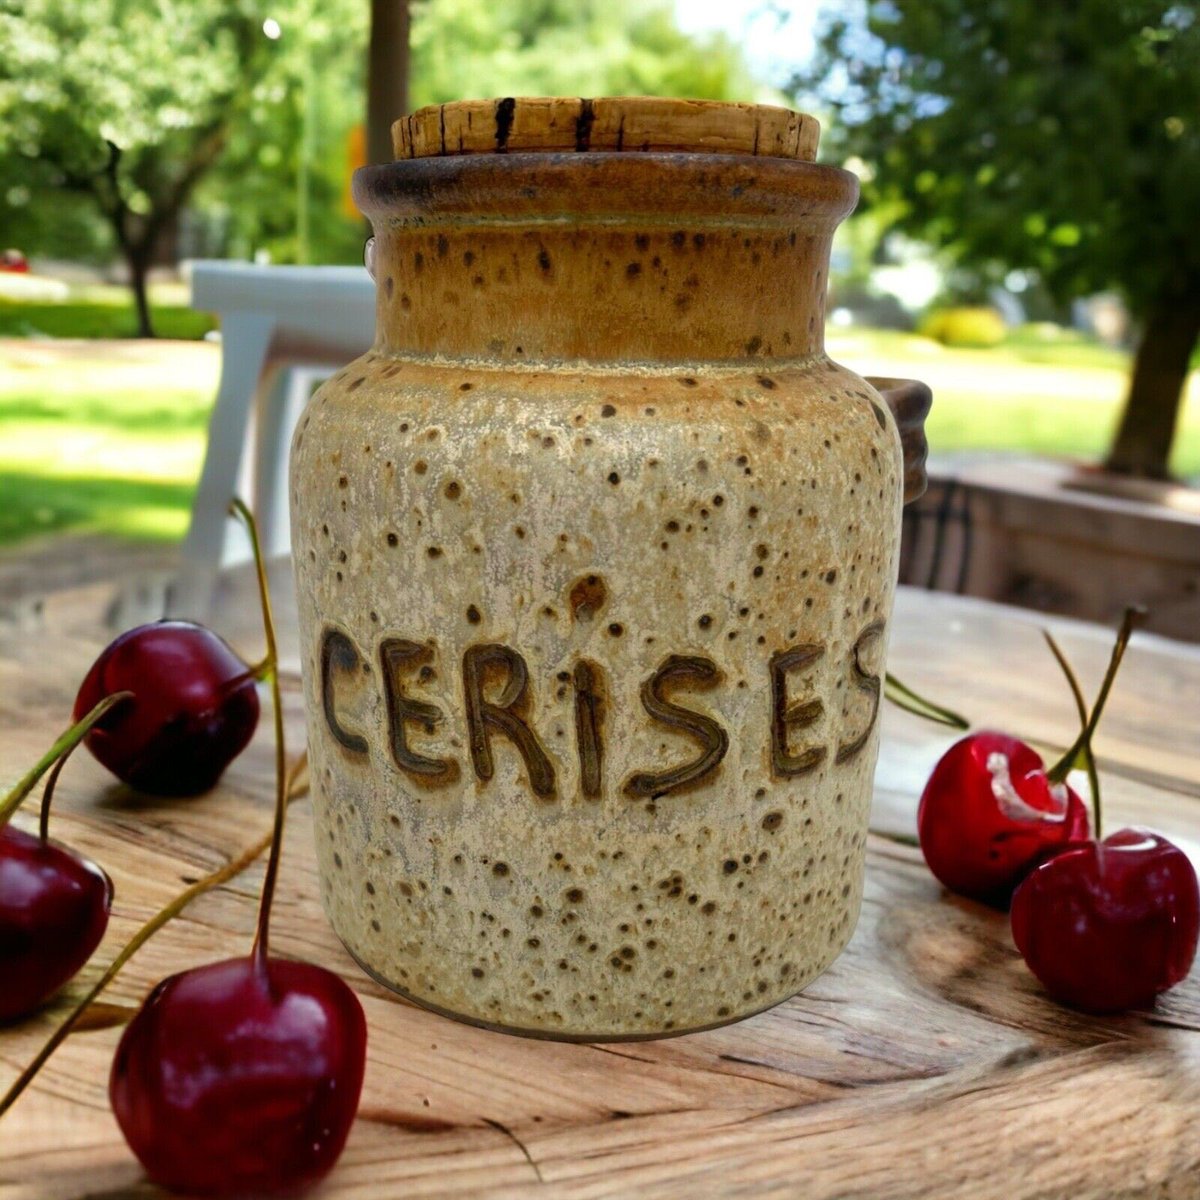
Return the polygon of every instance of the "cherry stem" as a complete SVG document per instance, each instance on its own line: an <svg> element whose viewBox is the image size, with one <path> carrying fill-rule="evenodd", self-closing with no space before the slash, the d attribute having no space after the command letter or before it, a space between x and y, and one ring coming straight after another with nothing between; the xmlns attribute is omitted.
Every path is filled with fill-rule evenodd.
<svg viewBox="0 0 1200 1200"><path fill-rule="evenodd" d="M48 777L44 787L40 809L39 826L39 838L44 845L48 839L48 824L50 808L59 776L76 747L72 747L63 754L54 765Z"/></svg>
<svg viewBox="0 0 1200 1200"><path fill-rule="evenodd" d="M957 712L934 703L923 697L902 683L897 677L890 673L885 673L885 698L898 707L905 711L922 718L963 731L969 729L970 723Z"/></svg>
<svg viewBox="0 0 1200 1200"><path fill-rule="evenodd" d="M287 803L286 758L281 690L278 675L278 651L265 564L255 519L247 505L238 497L231 501L231 510L243 523L250 539L258 584L266 646L263 668L271 689L273 710L276 768L276 800L272 842L263 886L255 941L251 952L253 960L265 980L268 958L270 913L277 880Z"/></svg>
<svg viewBox="0 0 1200 1200"><path fill-rule="evenodd" d="M257 682L268 682L275 666L269 654L259 662L248 667L248 675Z"/></svg>
<svg viewBox="0 0 1200 1200"><path fill-rule="evenodd" d="M1136 624L1146 615L1146 609L1139 606L1130 606L1125 611L1102 684L1088 721L1075 741L1062 757L1046 774L1052 783L1062 783L1086 749L1090 754L1091 741L1106 703L1122 659Z"/></svg>
<svg viewBox="0 0 1200 1200"><path fill-rule="evenodd" d="M1052 635L1048 630L1042 629L1043 636L1065 676L1075 702L1080 723L1081 730L1087 727L1088 720L1087 704L1077 677L1065 654ZM1088 778L1092 802L1094 829L1094 836L1099 840L1101 825L1101 807L1100 784L1094 756L1089 739L1085 745L1083 756Z"/></svg>
<svg viewBox="0 0 1200 1200"><path fill-rule="evenodd" d="M95 984L55 1030L32 1061L21 1073L0 1100L0 1118L9 1110L43 1066L77 1025L94 1002L140 948L165 925L185 910L197 897L234 878L253 863L274 842L274 829L225 865L194 883L178 895L142 926L116 956ZM287 778L287 803L306 795L307 785L298 786L297 782L307 764L307 754L302 754L293 766Z"/></svg>
<svg viewBox="0 0 1200 1200"><path fill-rule="evenodd" d="M116 705L132 697L133 693L124 690L104 698L83 718L63 733L28 773L17 782L0 803L0 828L6 826L14 813L46 772L74 749L100 720Z"/></svg>

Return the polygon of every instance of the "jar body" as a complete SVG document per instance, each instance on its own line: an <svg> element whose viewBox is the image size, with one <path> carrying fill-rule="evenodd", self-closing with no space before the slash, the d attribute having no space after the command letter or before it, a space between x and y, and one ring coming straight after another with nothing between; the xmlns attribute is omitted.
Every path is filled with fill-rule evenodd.
<svg viewBox="0 0 1200 1200"><path fill-rule="evenodd" d="M849 940L859 908L889 614L896 572L903 465L894 421L871 387L819 354L789 363L610 368L445 362L373 351L331 379L312 400L293 441L293 528L319 864L324 902L336 930L364 968L414 1000L469 1020L521 1033L587 1039L658 1036L717 1025L780 1002L822 971Z"/></svg>

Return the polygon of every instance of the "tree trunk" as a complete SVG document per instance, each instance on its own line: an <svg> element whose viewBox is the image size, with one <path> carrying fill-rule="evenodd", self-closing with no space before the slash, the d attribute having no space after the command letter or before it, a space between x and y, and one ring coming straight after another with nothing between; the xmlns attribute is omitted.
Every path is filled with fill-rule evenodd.
<svg viewBox="0 0 1200 1200"><path fill-rule="evenodd" d="M148 301L147 282L151 254L141 247L134 247L126 250L126 259L130 274L130 282L133 293L137 315L137 336L143 338L152 338L156 336L154 330Z"/></svg>
<svg viewBox="0 0 1200 1200"><path fill-rule="evenodd" d="M368 58L367 87L367 154L369 163L390 162L393 158L390 124L408 111L409 40L410 17L409 0L371 0L371 27Z"/></svg>
<svg viewBox="0 0 1200 1200"><path fill-rule="evenodd" d="M1168 463L1187 376L1191 353L1200 335L1200 296L1191 296L1158 305L1148 315L1136 355L1129 390L1115 439L1105 464L1108 470L1121 474L1160 479L1169 479Z"/></svg>

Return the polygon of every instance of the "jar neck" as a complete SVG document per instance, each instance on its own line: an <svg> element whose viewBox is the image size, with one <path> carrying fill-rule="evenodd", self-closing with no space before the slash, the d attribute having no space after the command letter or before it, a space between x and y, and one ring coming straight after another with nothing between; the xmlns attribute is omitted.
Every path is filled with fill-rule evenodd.
<svg viewBox="0 0 1200 1200"><path fill-rule="evenodd" d="M534 155L402 162L358 173L355 193L376 231L377 343L384 352L498 363L623 363L664 364L807 358L822 352L830 243L837 223L854 202L854 177L809 164L757 162L711 155Z"/></svg>

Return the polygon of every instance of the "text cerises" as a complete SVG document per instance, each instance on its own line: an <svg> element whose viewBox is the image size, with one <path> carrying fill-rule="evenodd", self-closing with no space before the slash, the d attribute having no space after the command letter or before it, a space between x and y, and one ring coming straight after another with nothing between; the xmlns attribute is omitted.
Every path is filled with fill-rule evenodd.
<svg viewBox="0 0 1200 1200"><path fill-rule="evenodd" d="M526 660L515 648L494 642L468 646L460 662L463 705L471 770L484 783L494 776L493 738L504 738L521 754L534 795L548 801L557 795L557 769L530 718L531 688ZM803 731L815 725L825 712L825 701L818 695L795 696L789 688L798 675L810 671L827 652L821 643L797 644L770 655L766 672L770 696L769 744L771 771L776 778L796 777L815 770L831 755L838 765L852 760L864 749L877 719L881 692L881 676L863 663L864 652L883 635L884 623L876 621L863 628L845 655L848 684L866 696L869 714L861 729L831 745L804 742ZM639 688L641 706L651 720L690 738L698 747L693 758L677 765L634 771L620 783L623 793L633 798L658 798L701 784L713 776L729 749L729 733L714 717L677 702L683 693L709 691L722 683L722 672L714 661L701 655L668 655ZM398 769L426 787L451 783L460 776L457 760L421 753L410 744L410 727L432 734L446 718L442 709L419 695L420 683L432 676L433 646L392 635L378 642L378 665L387 720L388 753ZM602 666L581 657L564 679L570 683L581 791L587 798L599 798L604 786L607 678ZM320 642L320 695L326 728L342 750L351 755L369 754L368 740L338 708L339 679L359 687L370 666L362 650L346 631L327 625Z"/></svg>

